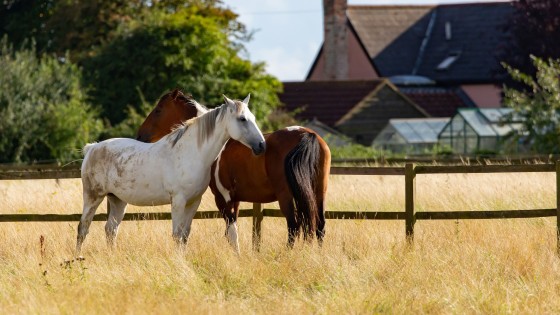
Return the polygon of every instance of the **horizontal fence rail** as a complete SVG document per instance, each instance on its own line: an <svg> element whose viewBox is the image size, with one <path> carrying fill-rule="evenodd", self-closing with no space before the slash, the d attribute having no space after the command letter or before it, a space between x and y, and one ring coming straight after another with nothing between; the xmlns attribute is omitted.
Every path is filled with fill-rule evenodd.
<svg viewBox="0 0 560 315"><path fill-rule="evenodd" d="M336 158L332 159L332 164L369 164L388 165L395 164L418 163L422 163L426 164L435 162L439 164L456 164L473 163L486 165L487 164L531 164L536 162L543 163L555 163L556 160L560 159L560 155L551 154L545 155L527 155L523 154L508 156L504 156L486 155L482 154L480 155L453 155L425 156L427 155L409 156L404 158L386 157L360 158Z"/></svg>
<svg viewBox="0 0 560 315"><path fill-rule="evenodd" d="M403 167L343 167L335 166L331 167L331 175L405 176L405 211L325 211L325 219L394 220L405 220L405 234L408 240L412 241L414 237L414 228L417 220L453 220L476 219L503 219L524 218L557 217L557 251L560 255L560 162L553 164L474 165L439 166L407 164ZM556 172L557 209L497 210L451 211L415 211L416 189L416 176L434 174L469 174L492 173L517 173L521 172ZM39 166L22 166L12 167L0 166L0 180L58 179L80 178L80 167L75 165L63 166ZM283 213L279 209L263 208L261 204L253 204L253 209L240 209L238 217L253 217L253 247L259 249L262 221L264 217L271 217L284 218ZM81 214L0 214L0 222L51 222L80 221ZM141 220L171 220L171 212L146 212L144 213L126 213L122 221ZM195 215L194 219L211 219L222 218L220 211L198 211ZM107 221L107 214L96 214L92 220L96 221Z"/></svg>

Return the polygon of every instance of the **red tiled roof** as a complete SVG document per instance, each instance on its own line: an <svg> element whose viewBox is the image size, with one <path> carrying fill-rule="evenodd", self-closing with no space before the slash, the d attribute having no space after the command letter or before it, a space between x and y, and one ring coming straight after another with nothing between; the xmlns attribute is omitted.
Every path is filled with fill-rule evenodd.
<svg viewBox="0 0 560 315"><path fill-rule="evenodd" d="M456 89L436 87L402 87L398 89L410 99L434 117L451 117L455 115L458 108L473 107L473 104L466 95L459 95L462 93Z"/></svg>
<svg viewBox="0 0 560 315"><path fill-rule="evenodd" d="M303 120L309 120L316 119L329 126L333 127L336 122L369 94L375 90L385 80L372 80L370 81L317 81L295 82L284 82L284 92L279 95L281 102L285 105L287 110L292 111L299 109L303 110L296 117Z"/></svg>

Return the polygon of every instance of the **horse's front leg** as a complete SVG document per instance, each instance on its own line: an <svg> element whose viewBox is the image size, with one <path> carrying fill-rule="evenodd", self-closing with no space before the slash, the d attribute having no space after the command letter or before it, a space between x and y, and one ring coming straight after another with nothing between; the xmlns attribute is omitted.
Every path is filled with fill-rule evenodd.
<svg viewBox="0 0 560 315"><path fill-rule="evenodd" d="M239 202L235 202L231 200L226 201L222 194L215 194L215 202L225 221L226 225L225 235L230 245L239 255L239 246L237 228L237 220L239 208Z"/></svg>
<svg viewBox="0 0 560 315"><path fill-rule="evenodd" d="M173 237L175 241L179 244L186 245L188 237L190 233L192 221L201 201L201 196L192 197L188 200L186 196L175 196L172 201L172 219Z"/></svg>
<svg viewBox="0 0 560 315"><path fill-rule="evenodd" d="M226 234L229 243L238 255L240 253L239 246L238 235L237 220L239 209L239 202L231 202L227 204L229 205L229 210L228 214L224 216L226 220Z"/></svg>

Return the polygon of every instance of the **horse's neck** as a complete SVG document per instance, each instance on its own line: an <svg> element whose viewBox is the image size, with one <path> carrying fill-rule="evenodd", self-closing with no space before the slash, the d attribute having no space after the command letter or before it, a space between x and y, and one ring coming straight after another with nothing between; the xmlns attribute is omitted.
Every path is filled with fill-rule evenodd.
<svg viewBox="0 0 560 315"><path fill-rule="evenodd" d="M191 127L190 126L192 134L184 137L176 144L180 146L179 150L188 153L195 153L197 158L202 163L209 168L219 154L230 137L224 126L220 124L225 124L224 118L221 121L217 122L212 134L199 143L198 136L199 131L198 129L200 126L195 125ZM180 141L185 140L187 141Z"/></svg>

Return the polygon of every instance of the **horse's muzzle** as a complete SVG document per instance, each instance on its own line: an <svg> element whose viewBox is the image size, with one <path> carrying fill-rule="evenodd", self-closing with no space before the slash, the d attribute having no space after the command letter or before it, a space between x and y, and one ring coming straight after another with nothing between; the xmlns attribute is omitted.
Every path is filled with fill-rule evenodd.
<svg viewBox="0 0 560 315"><path fill-rule="evenodd" d="M252 150L255 155L259 155L265 152L266 148L266 142L264 141L260 141L257 146L252 146Z"/></svg>

